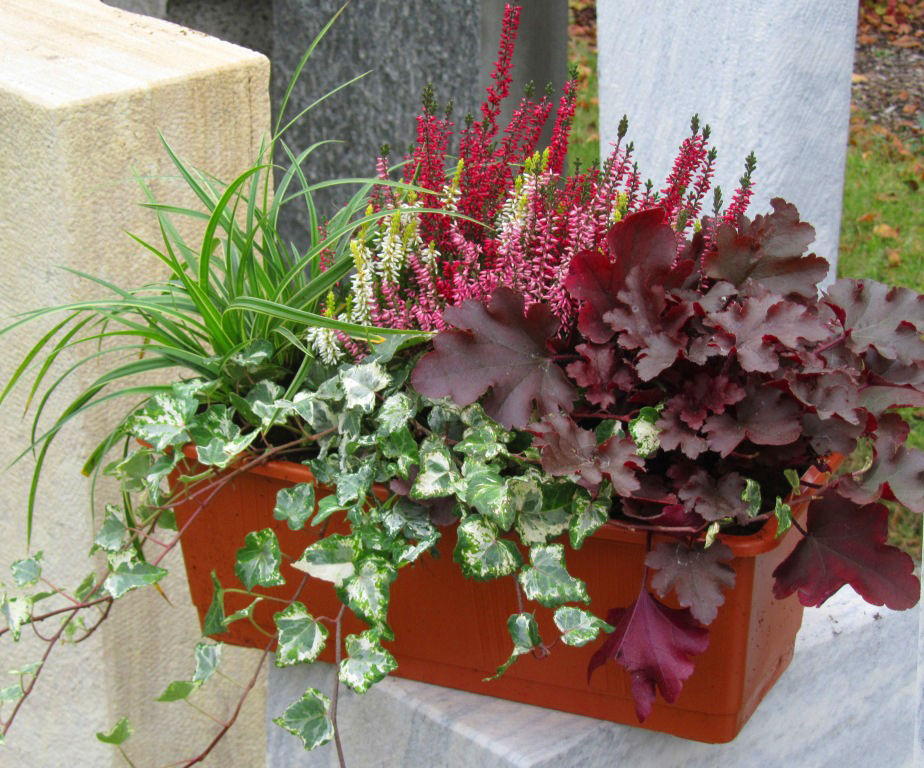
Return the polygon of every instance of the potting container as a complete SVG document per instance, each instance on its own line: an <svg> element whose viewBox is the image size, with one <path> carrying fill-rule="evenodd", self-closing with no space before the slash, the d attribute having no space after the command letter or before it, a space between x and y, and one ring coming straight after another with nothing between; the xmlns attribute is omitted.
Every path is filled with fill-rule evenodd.
<svg viewBox="0 0 924 768"><path fill-rule="evenodd" d="M512 577L483 583L465 579L451 555L456 544L455 527L443 528L438 557L424 555L414 564L403 568L392 585L389 618L396 640L385 644L399 662L396 676L637 726L628 672L609 662L587 679L587 663L604 638L579 649L558 644L545 659L525 654L498 680L484 682L510 654L512 646L505 621L519 609ZM791 551L799 538L791 531L777 540L773 518L753 535L720 537L734 552L735 583L711 626L708 650L695 659L696 668L673 705L658 698L644 727L704 742L731 741L790 662L803 608L794 596L780 602L772 597L772 571ZM248 532L272 527L283 551L284 587L256 588L256 592L288 601L301 588L298 598L314 616L335 617L341 607L331 584L310 578L290 565L320 534L315 526L295 532L272 516L277 490L293 484L315 481L307 466L275 460L235 476L200 509L202 496L175 507L192 598L203 620L213 598L213 570L224 587L243 588L234 573L235 557ZM638 595L646 550L646 533L607 523L576 551L566 548L566 562L571 574L585 581L595 614L602 616L612 607L627 607ZM264 649L275 632L273 614L286 604L266 599L256 606L253 623L243 619L232 623L219 641ZM550 610L535 605L541 635L548 643L557 637ZM252 602L249 596L231 593L225 595L226 615ZM347 610L343 635L367 628ZM824 477L811 469L805 479L818 483ZM331 640L321 658L334 661ZM316 489L319 498L332 492L323 486ZM805 504L793 514L804 519Z"/></svg>

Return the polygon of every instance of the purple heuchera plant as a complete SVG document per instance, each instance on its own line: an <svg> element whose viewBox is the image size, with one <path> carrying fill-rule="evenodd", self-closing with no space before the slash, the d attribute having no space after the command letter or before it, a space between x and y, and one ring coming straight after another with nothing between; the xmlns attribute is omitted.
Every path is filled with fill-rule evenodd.
<svg viewBox="0 0 924 768"><path fill-rule="evenodd" d="M847 583L872 604L903 610L916 604L921 590L910 556L886 544L887 500L924 514L924 454L905 446L909 428L894 408L924 406L924 296L865 280L839 280L823 292L817 288L829 268L825 260L806 251L815 234L790 203L774 198L770 214L711 223L684 242L660 206L628 215L609 230L604 247L575 254L563 283L577 309L575 322L564 327L549 309L501 286L485 301L469 300L444 312L445 329L413 370L412 385L428 397L452 397L460 406L477 401L503 426L532 432L545 474L566 477L595 494L608 484L615 492L609 515L616 523L671 534L646 557L650 577L632 606L615 606L606 619L615 629L594 655L588 673L611 658L630 670L639 718L649 715L656 691L672 702L707 643L707 630L733 581L731 550L714 537L720 528L750 526L775 517L780 532L793 524L801 541L774 573L777 599L796 593L804 605L819 605ZM862 468L841 474L820 490L797 480L810 466L828 470L833 455L852 453L862 442L871 457ZM805 519L792 519L786 496L813 500ZM674 610L658 600L673 590L682 608Z"/></svg>

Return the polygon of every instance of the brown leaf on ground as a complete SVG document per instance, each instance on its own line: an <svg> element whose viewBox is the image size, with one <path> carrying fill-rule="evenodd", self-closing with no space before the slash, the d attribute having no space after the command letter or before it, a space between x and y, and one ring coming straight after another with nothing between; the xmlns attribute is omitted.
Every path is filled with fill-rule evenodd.
<svg viewBox="0 0 924 768"><path fill-rule="evenodd" d="M887 263L889 267L897 267L901 265L901 257L900 252L896 249L888 249L886 253Z"/></svg>
<svg viewBox="0 0 924 768"><path fill-rule="evenodd" d="M864 223L874 221L878 216L878 214L874 212L869 212L860 216L856 219L857 223Z"/></svg>
<svg viewBox="0 0 924 768"><path fill-rule="evenodd" d="M880 237L887 239L898 239L900 235L896 229L887 224L883 223L876 225L873 229L873 233Z"/></svg>

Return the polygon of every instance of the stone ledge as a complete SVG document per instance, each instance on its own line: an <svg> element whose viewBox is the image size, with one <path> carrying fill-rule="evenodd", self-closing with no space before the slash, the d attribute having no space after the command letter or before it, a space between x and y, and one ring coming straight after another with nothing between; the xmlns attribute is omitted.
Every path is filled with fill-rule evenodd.
<svg viewBox="0 0 924 768"><path fill-rule="evenodd" d="M437 766L446 768L588 768L623 766L646 768L791 765L820 767L911 766L915 726L916 646L919 609L900 613L868 606L847 587L820 609L807 609L792 664L733 743L722 745L701 744L658 733L394 678L386 679L362 698L348 691L341 697L339 718L345 755L350 768ZM317 768L338 765L332 744L306 754L296 739L270 721L311 686L330 691L333 665L319 663L306 668L270 669L267 714L267 767Z"/></svg>

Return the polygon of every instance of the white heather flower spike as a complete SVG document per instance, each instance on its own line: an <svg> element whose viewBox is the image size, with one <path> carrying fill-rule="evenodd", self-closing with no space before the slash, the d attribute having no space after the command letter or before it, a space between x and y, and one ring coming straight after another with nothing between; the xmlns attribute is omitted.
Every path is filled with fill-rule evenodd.
<svg viewBox="0 0 924 768"><path fill-rule="evenodd" d="M343 353L338 343L338 339L334 330L329 328L319 327L309 328L306 334L306 338L312 349L318 356L324 364L330 365L336 363L343 357Z"/></svg>

